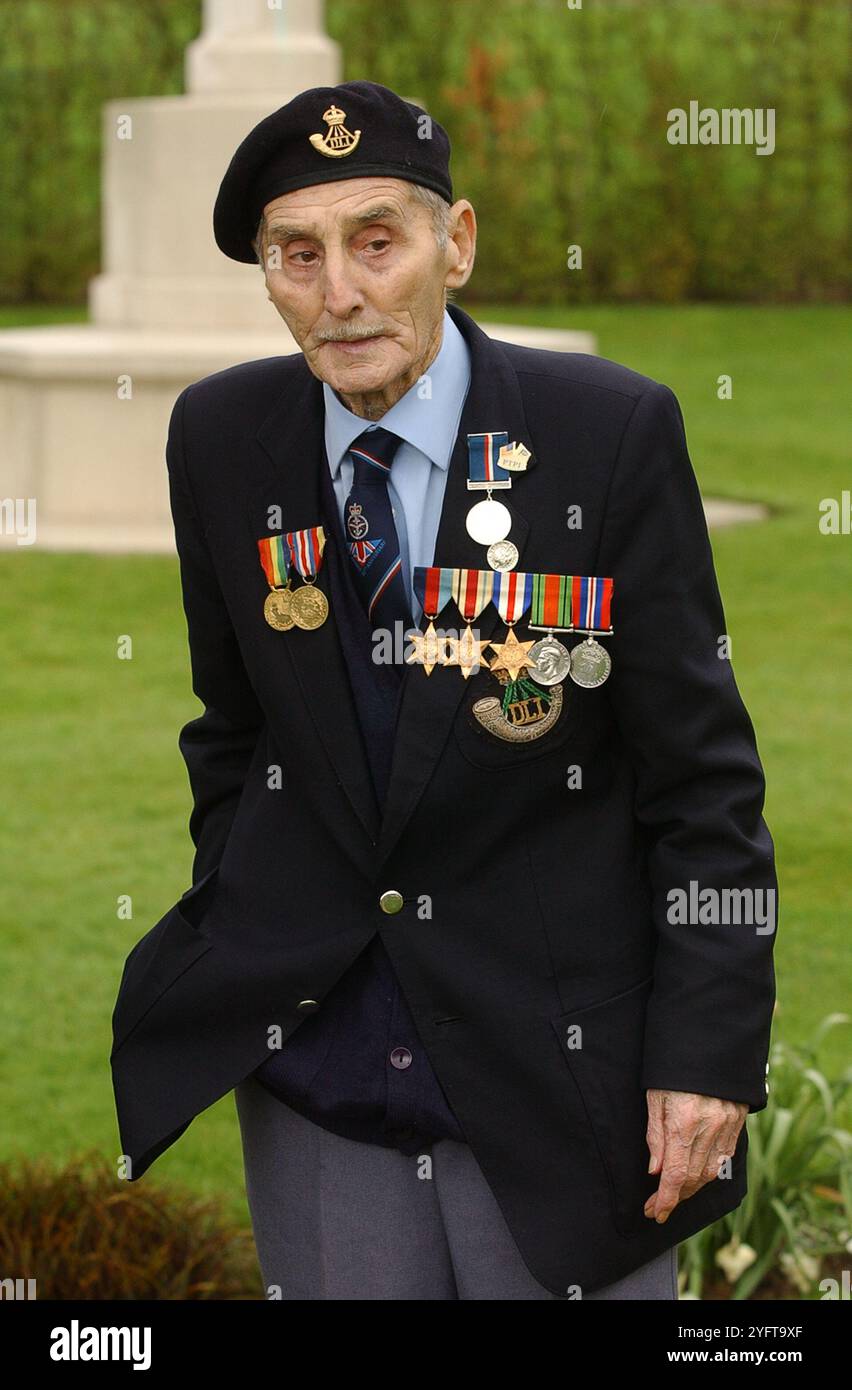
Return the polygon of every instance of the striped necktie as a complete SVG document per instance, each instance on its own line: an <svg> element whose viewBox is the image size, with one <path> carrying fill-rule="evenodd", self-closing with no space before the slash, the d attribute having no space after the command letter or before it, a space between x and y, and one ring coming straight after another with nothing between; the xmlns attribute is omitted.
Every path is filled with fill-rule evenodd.
<svg viewBox="0 0 852 1390"><path fill-rule="evenodd" d="M344 528L355 575L356 588L373 629L382 628L393 632L395 623L402 622L405 630L413 625L401 559L400 547L388 491L388 482L394 457L402 441L399 436L379 426L361 433L349 448L354 467L352 487L344 506Z"/></svg>

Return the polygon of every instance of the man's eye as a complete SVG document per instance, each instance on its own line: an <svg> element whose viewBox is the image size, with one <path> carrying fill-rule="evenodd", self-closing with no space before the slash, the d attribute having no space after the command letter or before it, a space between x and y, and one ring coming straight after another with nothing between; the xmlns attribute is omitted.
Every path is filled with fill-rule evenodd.
<svg viewBox="0 0 852 1390"><path fill-rule="evenodd" d="M368 249L375 250L380 250L389 245L389 239L384 238L374 240L368 243Z"/></svg>
<svg viewBox="0 0 852 1390"><path fill-rule="evenodd" d="M289 258L293 261L297 261L302 264L309 264L316 256L316 252L304 250L296 253Z"/></svg>

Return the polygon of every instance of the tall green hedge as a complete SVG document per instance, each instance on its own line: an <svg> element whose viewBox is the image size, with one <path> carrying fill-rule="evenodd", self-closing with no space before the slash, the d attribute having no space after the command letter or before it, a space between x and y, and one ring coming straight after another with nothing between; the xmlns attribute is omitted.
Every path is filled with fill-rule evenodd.
<svg viewBox="0 0 852 1390"><path fill-rule="evenodd" d="M612 300L746 299L780 301L848 299L850 178L844 155L850 137L850 10L846 0L582 0L488 0L327 0L328 29L344 48L346 78L370 77L422 102L451 131L455 191L474 202L482 226L475 281L480 299L548 303ZM183 46L199 29L200 0L0 0L0 203L0 300L79 300L98 262L99 107L106 98L181 91ZM673 146L666 141L668 111L696 100L702 107L775 108L776 149L766 157L747 146ZM582 271L567 266L568 247L581 246Z"/></svg>
<svg viewBox="0 0 852 1390"><path fill-rule="evenodd" d="M100 171L101 107L111 98L180 93L183 89L183 49L200 30L201 0L0 0L0 303L83 302L88 279L98 271L100 256Z"/></svg>

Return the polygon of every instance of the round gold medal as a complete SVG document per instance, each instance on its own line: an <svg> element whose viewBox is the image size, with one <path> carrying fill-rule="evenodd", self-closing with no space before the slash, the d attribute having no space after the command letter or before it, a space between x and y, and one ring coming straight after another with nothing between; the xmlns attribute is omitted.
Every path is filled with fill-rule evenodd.
<svg viewBox="0 0 852 1390"><path fill-rule="evenodd" d="M268 624L276 630L281 631L289 630L294 626L293 605L293 591L288 587L271 589L264 602L264 617Z"/></svg>
<svg viewBox="0 0 852 1390"><path fill-rule="evenodd" d="M306 630L315 630L323 624L328 616L329 608L325 594L313 584L307 583L293 592L292 610L293 618L297 626Z"/></svg>

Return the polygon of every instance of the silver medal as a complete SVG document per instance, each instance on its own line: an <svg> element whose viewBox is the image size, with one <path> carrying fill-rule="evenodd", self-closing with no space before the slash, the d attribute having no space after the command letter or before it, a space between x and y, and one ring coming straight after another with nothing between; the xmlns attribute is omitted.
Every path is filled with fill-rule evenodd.
<svg viewBox="0 0 852 1390"><path fill-rule="evenodd" d="M562 682L569 673L571 666L571 651L553 636L548 636L536 642L528 653L529 662L528 673L531 679L543 686L552 686Z"/></svg>
<svg viewBox="0 0 852 1390"><path fill-rule="evenodd" d="M484 545L490 545L495 542L504 540L511 528L512 518L508 508L501 502L489 498L478 502L471 508L466 517L466 529L473 540Z"/></svg>
<svg viewBox="0 0 852 1390"><path fill-rule="evenodd" d="M570 676L575 683L584 688L597 688L605 682L611 672L611 658L603 646L590 637L573 648L571 652Z"/></svg>
<svg viewBox="0 0 852 1390"><path fill-rule="evenodd" d="M510 540L500 540L489 545L487 552L487 560L490 567L494 570L501 572L511 571L517 565L519 554L517 547Z"/></svg>

